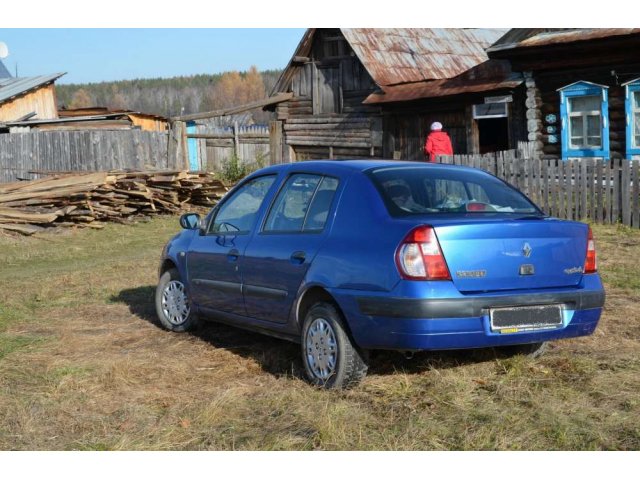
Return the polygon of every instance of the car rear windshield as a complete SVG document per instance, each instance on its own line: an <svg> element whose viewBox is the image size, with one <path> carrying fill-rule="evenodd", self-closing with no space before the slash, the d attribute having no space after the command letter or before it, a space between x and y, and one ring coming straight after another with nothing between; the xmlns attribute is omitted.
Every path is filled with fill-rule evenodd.
<svg viewBox="0 0 640 480"><path fill-rule="evenodd" d="M404 216L416 214L446 213L483 214L510 213L540 216L544 214L521 193L495 177L483 172L453 168L418 167L389 167L372 170L369 174L384 200L391 216Z"/></svg>

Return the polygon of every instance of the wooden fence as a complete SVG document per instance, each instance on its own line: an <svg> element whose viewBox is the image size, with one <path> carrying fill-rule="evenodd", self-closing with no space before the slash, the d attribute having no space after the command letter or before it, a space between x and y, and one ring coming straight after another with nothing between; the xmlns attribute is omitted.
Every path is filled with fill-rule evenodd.
<svg viewBox="0 0 640 480"><path fill-rule="evenodd" d="M236 125L228 128L220 127L210 127L201 125L195 126L195 133L187 133L187 139L196 139L197 145L192 141L188 145L190 156L194 147L198 150L199 164L203 170L212 171L221 171L225 163L235 154L241 164L251 164L257 162L264 164L269 164L270 141L269 128L265 126L240 126Z"/></svg>
<svg viewBox="0 0 640 480"><path fill-rule="evenodd" d="M4 134L0 135L0 183L12 182L19 178L26 179L37 178L37 175L29 174L29 171L95 171L117 169L165 169L178 167L169 163L167 157L167 133L136 130L97 130L93 131L57 131Z"/></svg>
<svg viewBox="0 0 640 480"><path fill-rule="evenodd" d="M516 150L484 155L458 155L451 157L440 157L439 162L476 167L489 172L506 181L523 192L546 213L560 218L608 224L620 223L635 228L640 228L640 161L620 159L607 160L591 158L564 161L559 159L545 160L535 160L526 152Z"/></svg>

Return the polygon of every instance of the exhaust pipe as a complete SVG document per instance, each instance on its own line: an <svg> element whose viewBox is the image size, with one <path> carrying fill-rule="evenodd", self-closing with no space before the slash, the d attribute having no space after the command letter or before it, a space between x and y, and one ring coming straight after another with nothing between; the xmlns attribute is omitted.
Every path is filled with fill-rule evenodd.
<svg viewBox="0 0 640 480"><path fill-rule="evenodd" d="M410 360L414 358L415 352L413 351L404 351L403 354L406 360Z"/></svg>

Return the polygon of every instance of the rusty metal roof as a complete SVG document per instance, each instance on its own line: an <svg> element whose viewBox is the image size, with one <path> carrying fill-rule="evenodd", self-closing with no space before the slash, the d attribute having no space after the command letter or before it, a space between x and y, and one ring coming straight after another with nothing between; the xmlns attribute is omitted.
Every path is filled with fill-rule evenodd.
<svg viewBox="0 0 640 480"><path fill-rule="evenodd" d="M4 122L3 125L10 126L32 126L54 124L60 124L78 122L88 122L112 119L116 119L122 117L126 117L126 115L121 113L110 113L110 114L87 116L70 117L53 119L39 119L20 121L14 121Z"/></svg>
<svg viewBox="0 0 640 480"><path fill-rule="evenodd" d="M405 28L357 28L340 30L374 81L381 86L440 79L452 78L488 59L485 49L509 31L506 29L427 29ZM297 56L304 57L309 55L316 29L307 29L289 63L272 91L272 95L286 90L294 71L293 58Z"/></svg>
<svg viewBox="0 0 640 480"><path fill-rule="evenodd" d="M487 49L488 53L498 52L515 49L546 46L615 37L636 34L640 34L640 29L636 28L606 28L566 29L516 29L511 30Z"/></svg>
<svg viewBox="0 0 640 480"><path fill-rule="evenodd" d="M403 28L367 29L341 29L343 34L364 66L377 84L383 86L431 80L452 78L488 59L485 49L506 33L508 29L419 29Z"/></svg>
<svg viewBox="0 0 640 480"><path fill-rule="evenodd" d="M4 78L0 79L0 104L10 100L19 95L52 82L56 80L65 73L57 73L49 75L34 77Z"/></svg>
<svg viewBox="0 0 640 480"><path fill-rule="evenodd" d="M135 115L149 117L161 121L168 121L168 118L164 116L152 113L148 113L124 109L110 109L106 107L95 106L93 107L86 107L67 109L69 108L64 108L58 109L58 116L61 118L86 117L103 116L108 114Z"/></svg>
<svg viewBox="0 0 640 480"><path fill-rule="evenodd" d="M476 93L515 88L524 81L522 74L511 71L510 62L503 60L489 60L479 65L474 67L451 79L442 79L382 87L383 93L374 93L368 96L363 103L368 104L379 104L449 96L470 93Z"/></svg>

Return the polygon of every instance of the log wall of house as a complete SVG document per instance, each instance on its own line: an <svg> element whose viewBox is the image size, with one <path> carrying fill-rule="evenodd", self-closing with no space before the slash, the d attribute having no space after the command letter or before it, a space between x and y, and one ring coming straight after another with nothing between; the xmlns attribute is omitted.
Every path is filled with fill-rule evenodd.
<svg viewBox="0 0 640 480"><path fill-rule="evenodd" d="M611 158L624 158L626 146L625 93L625 89L621 84L627 81L640 76L640 63L633 65L609 65L605 67L596 67L592 69L559 71L540 73L534 73L535 86L539 93L540 104L534 109L529 109L528 118L539 127L538 139L541 143L542 151L542 158L557 158L561 156L561 138L560 95L558 89L579 81L587 81L608 87L609 117L609 134ZM629 72L631 73L617 78L611 74L612 70L619 72ZM549 123L546 117L551 114L556 116L556 123ZM556 133L549 133L548 127L556 127Z"/></svg>
<svg viewBox="0 0 640 480"><path fill-rule="evenodd" d="M640 76L640 59L637 54L640 44L640 34L611 30L610 35L600 37L599 33L586 28L582 38L569 42L555 42L545 43L541 37L527 45L490 52L490 58L509 60L513 71L523 72L526 78L526 109L528 140L536 142L537 158L557 158L562 156L562 140L559 89L580 81L590 82L608 87L610 158L624 158L626 154L625 90L623 84ZM550 121L551 116L555 116L555 122Z"/></svg>
<svg viewBox="0 0 640 480"><path fill-rule="evenodd" d="M432 123L437 121L443 124L443 130L450 136L455 154L469 154L478 153L478 128L471 109L474 104L483 104L485 96L504 94L511 94L514 100L509 105L509 138L510 148L516 148L518 142L527 140L526 123L524 105L525 90L523 86L507 92L502 91L478 94L460 95L455 97L409 102L405 104L388 105L383 108L383 157L407 160L425 160L423 149Z"/></svg>
<svg viewBox="0 0 640 480"><path fill-rule="evenodd" d="M445 111L432 110L410 111L405 110L385 112L383 128L384 135L383 140L383 154L385 158L408 160L425 160L423 150L432 122L438 121L444 125L443 131L447 132L451 139L454 152L467 153L467 131L465 108L461 106L457 109Z"/></svg>
<svg viewBox="0 0 640 480"><path fill-rule="evenodd" d="M377 88L370 76L353 52L339 30L322 30L316 35L309 57L302 60L293 73L290 89L294 94L292 100L279 104L276 110L277 120L282 121L285 147L284 158L290 161L326 158L379 158L382 154L382 121L379 108L363 105L363 100Z"/></svg>

